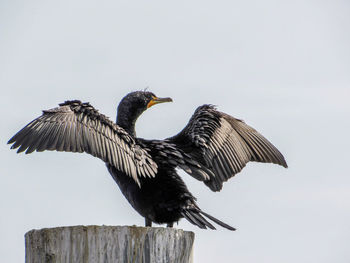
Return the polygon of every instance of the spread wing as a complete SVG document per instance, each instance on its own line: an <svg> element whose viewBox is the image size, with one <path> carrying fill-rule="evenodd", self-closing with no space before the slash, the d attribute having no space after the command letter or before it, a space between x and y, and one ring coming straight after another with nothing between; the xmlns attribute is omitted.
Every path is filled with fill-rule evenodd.
<svg viewBox="0 0 350 263"><path fill-rule="evenodd" d="M19 147L18 152L31 153L36 150L37 151L52 150L70 152L85 152L99 158L105 162L110 164L119 170L130 176L139 184L139 176L154 177L157 172L157 166L147 151L137 144L133 138L122 128L111 121L105 116L101 114L88 103L83 103L76 100L74 101L67 101L61 104L56 108L48 110L44 110L42 115L31 122L11 138L7 143L12 144L11 150Z"/></svg>
<svg viewBox="0 0 350 263"><path fill-rule="evenodd" d="M283 156L275 146L254 129L241 120L236 119L231 116L216 110L214 106L210 105L203 105L197 109L187 125L178 135L166 140L170 142L176 144L176 146L201 164L201 171L204 175L200 177L196 168L189 172L187 172L197 179L202 180L211 190L216 191L221 190L223 183L242 170L249 161L278 164L287 167L287 164Z"/></svg>

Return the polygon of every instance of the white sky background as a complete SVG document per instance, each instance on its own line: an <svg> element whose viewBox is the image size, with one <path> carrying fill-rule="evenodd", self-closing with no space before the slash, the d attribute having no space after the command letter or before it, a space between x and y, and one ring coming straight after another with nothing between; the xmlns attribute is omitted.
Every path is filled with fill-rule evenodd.
<svg viewBox="0 0 350 263"><path fill-rule="evenodd" d="M267 262L271 263L350 262L350 174L349 169L350 99L350 1L313 1L309 0L285 1L82 1L29 1L13 0L0 2L0 85L1 89L0 200L0 262L24 262L24 233L34 228L74 225L144 225L144 220L129 205L108 173L101 161L88 155L51 152L18 155L5 144L11 136L30 121L41 114L41 110L52 108L67 99L78 99L89 102L114 121L117 104L126 93L147 87L159 96L171 96L175 103L154 106L140 118L137 125L138 136L146 138L163 138L174 135L184 127L197 106L206 103L216 104L220 110L242 119L254 127L274 143L285 156L290 168L286 169L275 165L251 163L242 172L225 184L221 193L213 193L201 183L180 172L202 209L238 229L234 233L220 228L216 231L201 230L182 220L177 227L196 232L195 262Z"/></svg>

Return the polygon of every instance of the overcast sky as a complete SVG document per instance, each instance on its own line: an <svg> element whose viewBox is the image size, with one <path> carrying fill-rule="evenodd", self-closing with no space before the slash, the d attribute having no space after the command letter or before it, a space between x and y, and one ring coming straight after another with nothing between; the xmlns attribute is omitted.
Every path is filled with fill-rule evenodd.
<svg viewBox="0 0 350 263"><path fill-rule="evenodd" d="M142 115L137 124L137 136L152 139L172 136L182 129L197 106L206 103L216 104L220 110L244 120L263 134L284 154L290 168L286 169L275 165L251 163L242 172L225 184L221 192L213 193L202 183L179 171L202 209L238 229L235 233L220 228L216 231L202 230L182 220L177 227L196 232L195 262L232 262L307 263L350 262L350 173L349 169L350 129L350 2L345 0L247 1L118 1L66 1L13 0L0 2L0 85L1 89L0 200L0 261L9 263L24 262L24 233L32 229L71 225L143 225L144 221L126 201L101 161L85 154L48 152L18 155L6 145L7 140L27 123L41 114L41 110L52 108L67 99L79 99L88 102L114 120L118 103L127 92L148 88L159 96L172 97L174 102L153 107Z"/></svg>

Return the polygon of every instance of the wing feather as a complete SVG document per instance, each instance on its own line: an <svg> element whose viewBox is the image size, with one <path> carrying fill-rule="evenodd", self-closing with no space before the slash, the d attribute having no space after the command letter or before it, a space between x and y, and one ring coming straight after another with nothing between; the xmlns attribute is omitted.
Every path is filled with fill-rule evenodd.
<svg viewBox="0 0 350 263"><path fill-rule="evenodd" d="M154 177L157 172L157 165L146 150L139 146L135 140L123 129L101 114L88 103L83 103L79 101L67 101L52 109L43 111L42 115L31 122L11 138L7 143L12 144L11 149L18 148L17 153L23 152L30 153L34 151L52 150L70 152L85 152L99 158L105 162L110 164L134 179L136 183L140 184L138 177L143 176Z"/></svg>
<svg viewBox="0 0 350 263"><path fill-rule="evenodd" d="M287 164L283 156L276 147L272 145L269 141L254 129L242 121L224 113L217 111L213 105L203 105L197 109L187 125L179 134L166 140L167 141L174 144L188 155L200 163L203 176L201 177L199 172L195 173L195 169L187 164L186 168L188 173L197 179L201 180L214 191L220 191L223 183L241 171L249 161L253 161L278 164L287 167Z"/></svg>

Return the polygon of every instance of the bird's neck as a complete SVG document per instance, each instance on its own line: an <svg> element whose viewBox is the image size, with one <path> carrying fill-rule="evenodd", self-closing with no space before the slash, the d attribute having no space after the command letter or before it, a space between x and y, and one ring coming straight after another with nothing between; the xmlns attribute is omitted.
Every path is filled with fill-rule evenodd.
<svg viewBox="0 0 350 263"><path fill-rule="evenodd" d="M136 137L136 132L135 128L136 120L138 118L133 118L132 116L124 115L122 115L118 114L116 122L117 125L121 127L128 132L131 136Z"/></svg>
<svg viewBox="0 0 350 263"><path fill-rule="evenodd" d="M136 137L135 125L138 118L142 113L144 110L143 108L132 105L134 104L129 103L125 103L122 101L118 107L116 124L126 130L131 136Z"/></svg>

